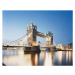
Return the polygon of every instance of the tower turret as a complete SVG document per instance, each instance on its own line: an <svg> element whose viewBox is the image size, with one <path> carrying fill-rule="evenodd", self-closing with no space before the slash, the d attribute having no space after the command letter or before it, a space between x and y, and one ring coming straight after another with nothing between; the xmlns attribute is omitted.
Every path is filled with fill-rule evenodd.
<svg viewBox="0 0 75 75"><path fill-rule="evenodd" d="M49 29L48 35L50 36L51 33Z"/></svg>
<svg viewBox="0 0 75 75"><path fill-rule="evenodd" d="M30 33L31 34L30 37L27 38L27 45L37 46L36 45L36 39L37 27L33 25L33 23L32 21L27 31L27 37Z"/></svg>
<svg viewBox="0 0 75 75"><path fill-rule="evenodd" d="M30 26L33 26L33 22L31 22Z"/></svg>
<svg viewBox="0 0 75 75"><path fill-rule="evenodd" d="M28 25L27 26L27 30L29 30Z"/></svg>

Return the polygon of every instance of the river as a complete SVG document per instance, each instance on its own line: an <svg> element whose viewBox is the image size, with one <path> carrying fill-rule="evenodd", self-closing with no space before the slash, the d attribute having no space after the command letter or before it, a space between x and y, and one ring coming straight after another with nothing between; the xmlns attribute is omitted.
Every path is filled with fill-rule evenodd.
<svg viewBox="0 0 75 75"><path fill-rule="evenodd" d="M3 63L8 66L72 66L73 64L73 51L60 51L52 52L46 51L42 51L39 53L27 53L23 51L25 50L2 50L2 63Z"/></svg>

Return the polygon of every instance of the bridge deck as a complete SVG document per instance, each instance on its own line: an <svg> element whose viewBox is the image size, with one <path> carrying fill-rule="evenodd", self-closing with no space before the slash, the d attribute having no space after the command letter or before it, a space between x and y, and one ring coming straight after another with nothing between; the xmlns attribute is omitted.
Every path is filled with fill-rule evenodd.
<svg viewBox="0 0 75 75"><path fill-rule="evenodd" d="M4 47L33 47L31 46L1 46Z"/></svg>
<svg viewBox="0 0 75 75"><path fill-rule="evenodd" d="M34 47L32 46L1 46L4 47ZM49 47L45 47L41 46L40 48L51 48Z"/></svg>

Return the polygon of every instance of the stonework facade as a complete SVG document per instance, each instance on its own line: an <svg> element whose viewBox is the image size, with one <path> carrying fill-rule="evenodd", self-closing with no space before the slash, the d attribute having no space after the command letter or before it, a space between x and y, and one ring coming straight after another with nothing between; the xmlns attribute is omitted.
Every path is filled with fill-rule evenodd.
<svg viewBox="0 0 75 75"><path fill-rule="evenodd" d="M27 45L30 46L35 46L36 44L36 35L37 27L33 25L32 21L28 29L28 26L27 28ZM30 36L28 35L31 34Z"/></svg>
<svg viewBox="0 0 75 75"><path fill-rule="evenodd" d="M27 44L28 46L36 46L36 40L37 39L36 36L40 36L40 37L46 38L46 45L47 47L52 47L53 46L53 33L51 33L49 30L48 34L45 35L46 34L41 33L37 31L37 27L33 25L32 21L30 25L29 28L27 27ZM31 35L30 34L31 34ZM29 36L30 35L30 36Z"/></svg>
<svg viewBox="0 0 75 75"><path fill-rule="evenodd" d="M53 32L52 34L49 30L48 35L49 36L51 37L47 37L46 40L46 47L52 47L53 45Z"/></svg>

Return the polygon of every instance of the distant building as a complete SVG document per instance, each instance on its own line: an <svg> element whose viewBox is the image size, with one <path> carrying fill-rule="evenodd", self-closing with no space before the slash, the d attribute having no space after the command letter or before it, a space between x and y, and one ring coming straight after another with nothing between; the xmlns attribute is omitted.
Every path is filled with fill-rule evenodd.
<svg viewBox="0 0 75 75"><path fill-rule="evenodd" d="M70 49L68 50L73 49L73 43L71 43L67 45L66 48L66 49Z"/></svg>
<svg viewBox="0 0 75 75"><path fill-rule="evenodd" d="M63 46L63 50L73 50L73 44L71 43L65 46Z"/></svg>
<svg viewBox="0 0 75 75"><path fill-rule="evenodd" d="M63 49L63 45L62 44L58 44L56 47L57 49L61 49L62 50Z"/></svg>
<svg viewBox="0 0 75 75"><path fill-rule="evenodd" d="M63 50L66 50L67 46L63 46Z"/></svg>

